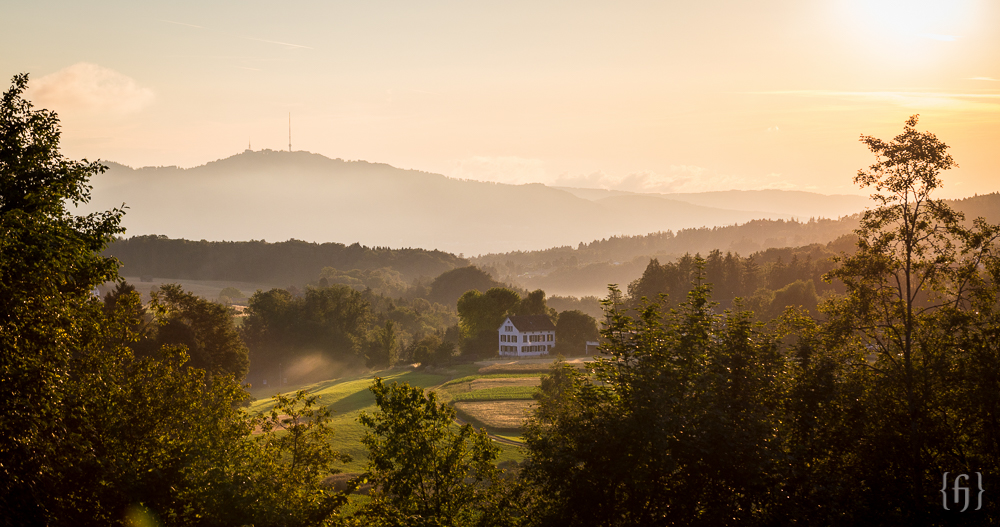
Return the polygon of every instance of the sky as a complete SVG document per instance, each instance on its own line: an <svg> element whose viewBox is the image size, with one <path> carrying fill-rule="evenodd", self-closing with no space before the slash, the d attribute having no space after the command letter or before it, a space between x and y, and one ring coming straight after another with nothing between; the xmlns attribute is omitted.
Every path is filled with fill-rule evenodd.
<svg viewBox="0 0 1000 527"><path fill-rule="evenodd" d="M31 74L29 97L40 107L58 111L63 123L63 153L70 158L104 159L132 166L195 166L251 149L287 149L290 118L292 148L350 160L364 160L470 179L652 192L779 188L828 193L866 193L851 182L855 173L875 160L858 139L863 134L887 139L899 134L908 115L921 114L918 129L931 131L948 145L960 168L945 174L941 198L1000 191L1000 0L827 0L555 2L541 0L492 2L306 1L96 1L5 0L0 8L0 75Z"/></svg>

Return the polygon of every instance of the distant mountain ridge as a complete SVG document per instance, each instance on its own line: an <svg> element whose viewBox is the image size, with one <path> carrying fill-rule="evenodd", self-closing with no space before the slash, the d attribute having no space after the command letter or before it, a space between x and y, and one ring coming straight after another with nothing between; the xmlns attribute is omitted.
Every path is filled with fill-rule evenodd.
<svg viewBox="0 0 1000 527"><path fill-rule="evenodd" d="M129 207L123 223L129 236L153 234L192 240L305 240L318 243L333 242L388 247L421 247L468 255L544 249L617 236L641 235L652 232L740 224L759 219L788 220L797 214L768 209L757 194L679 195L618 194L595 200L583 198L567 190L538 184L514 185L454 179L438 174L396 168L386 164L331 159L311 152L249 151L193 168L161 167L131 168L111 162L106 173L93 178L93 200L82 212L107 209L124 203ZM809 193L815 203L842 199ZM729 207L737 201L741 209ZM802 201L798 195L789 201Z"/></svg>
<svg viewBox="0 0 1000 527"><path fill-rule="evenodd" d="M696 193L653 193L645 194L615 190L587 189L567 187L554 187L571 193L577 197L597 201L636 195L654 197L709 207L751 212L759 214L761 218L776 215L784 215L802 220L813 218L822 218L835 219L857 213L868 205L870 200L867 196L842 194L838 195L825 195L802 191L769 189L759 190L742 190L712 191Z"/></svg>

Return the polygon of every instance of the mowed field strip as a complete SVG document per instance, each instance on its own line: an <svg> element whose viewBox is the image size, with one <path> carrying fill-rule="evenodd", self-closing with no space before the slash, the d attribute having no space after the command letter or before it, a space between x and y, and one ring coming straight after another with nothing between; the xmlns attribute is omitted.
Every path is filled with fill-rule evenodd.
<svg viewBox="0 0 1000 527"><path fill-rule="evenodd" d="M535 403L529 400L499 400L497 401L455 402L454 406L461 416L477 421L489 429L504 430L517 430L521 427Z"/></svg>
<svg viewBox="0 0 1000 527"><path fill-rule="evenodd" d="M479 378L471 381L471 390L483 390L492 388L507 387L537 387L540 383L540 377L534 376L532 377L498 378Z"/></svg>

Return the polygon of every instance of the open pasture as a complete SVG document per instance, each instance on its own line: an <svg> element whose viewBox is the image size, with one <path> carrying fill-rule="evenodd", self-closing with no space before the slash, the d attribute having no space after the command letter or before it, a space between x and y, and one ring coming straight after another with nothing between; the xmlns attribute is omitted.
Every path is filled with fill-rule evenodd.
<svg viewBox="0 0 1000 527"><path fill-rule="evenodd" d="M296 388L306 390L317 397L318 405L327 406L332 412L331 425L334 430L334 436L330 443L337 451L351 455L351 462L339 467L344 473L361 473L365 471L367 461L365 447L360 443L366 429L356 420L361 412L375 413L374 396L368 389L375 377L382 377L385 382L408 383L412 386L420 386L435 391L451 377L464 376L474 372L473 368L460 366L451 374L428 373L407 368L403 369L399 368L337 379L306 385ZM519 447L503 444L498 444L501 450L498 462L512 460L520 461L524 457ZM273 405L273 400L269 398L262 398L253 403L248 409L249 413L268 412ZM287 394L292 395L296 389L291 389ZM443 396L442 401L448 398Z"/></svg>

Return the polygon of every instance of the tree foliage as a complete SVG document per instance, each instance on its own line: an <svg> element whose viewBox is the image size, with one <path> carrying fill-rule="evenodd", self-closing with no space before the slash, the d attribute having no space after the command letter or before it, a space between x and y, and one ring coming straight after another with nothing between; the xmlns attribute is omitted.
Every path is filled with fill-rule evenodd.
<svg viewBox="0 0 1000 527"><path fill-rule="evenodd" d="M899 522L927 520L941 514L940 495L929 482L941 480L943 472L996 474L1000 461L986 434L991 434L998 407L996 393L998 355L982 336L996 330L997 283L995 246L1000 229L979 218L966 228L963 215L931 195L941 185L940 172L957 166L944 145L933 133L916 131L917 115L906 120L903 133L888 142L865 135L861 139L877 157L874 165L859 172L854 182L874 189L872 196L878 206L864 212L860 224L856 254L842 258L840 266L828 275L845 283L848 295L827 305L831 332L839 332L842 341L835 344L854 356L842 366L862 389L868 426L857 428L858 440L869 446L848 462L863 464L863 470L876 475L865 482L866 491L879 494L883 505L871 508L876 517Z"/></svg>
<svg viewBox="0 0 1000 527"><path fill-rule="evenodd" d="M184 345L191 359L191 366L216 375L230 374L240 381L245 377L249 367L248 352L234 325L230 308L222 304L211 302L185 291L177 284L165 284L152 293L150 307L155 321L152 342L157 349L165 345Z"/></svg>
<svg viewBox="0 0 1000 527"><path fill-rule="evenodd" d="M556 325L556 341L555 352L567 355L581 355L586 349L586 341L598 341L599 331L596 319L578 310L560 312Z"/></svg>
<svg viewBox="0 0 1000 527"><path fill-rule="evenodd" d="M781 397L786 373L775 337L754 323L747 312L713 315L707 285L699 283L679 309L666 311L661 303L648 304L635 316L629 315L622 306L620 293L612 288L608 303L608 323L603 331L605 355L593 363L593 379L563 366L543 386L538 411L526 427L525 437L530 453L525 474L538 488L547 522L568 525L715 525L763 522L770 512L760 507L780 484L781 446L777 433Z"/></svg>
<svg viewBox="0 0 1000 527"><path fill-rule="evenodd" d="M52 111L36 110L22 96L28 81L27 75L16 75L0 102L0 425L5 431L0 439L0 509L19 512L13 517L0 520L13 523L38 522L73 498L61 495L53 481L60 480L58 461L71 457L75 448L58 439L72 435L76 422L73 366L80 353L97 346L99 334L90 322L99 315L99 305L89 292L98 284L116 277L116 261L96 255L120 231L121 209L75 217L65 206L89 201L88 179L104 170L99 163L66 160L59 152L58 118Z"/></svg>
<svg viewBox="0 0 1000 527"><path fill-rule="evenodd" d="M367 477L373 485L371 502L358 514L368 525L421 526L502 525L508 522L511 509L502 506L503 483L500 470L494 465L498 451L483 430L477 432L468 424L455 428L455 411L449 404L439 403L434 392L425 395L422 389L404 384L385 385L380 377L370 387L379 410L373 414L362 414L358 420L368 429L362 441L368 449L369 465Z"/></svg>
<svg viewBox="0 0 1000 527"><path fill-rule="evenodd" d="M390 269L407 282L423 277L434 277L455 268L468 265L468 261L455 255L437 250L413 249L390 249L386 247L369 247L358 244L347 245L340 243L314 243L291 239L280 242L267 242L263 240L239 241L217 241L173 239L156 235L143 235L115 239L102 254L115 257L124 264L123 273L127 276L149 276L190 280L219 280L264 283L287 283L304 284L315 281L322 269L329 267L344 271L355 270L377 272L381 269Z"/></svg>
<svg viewBox="0 0 1000 527"><path fill-rule="evenodd" d="M508 314L512 314L518 307L521 301L520 294L508 288L494 287L483 293L473 289L466 292L458 299L457 307L462 338L462 353L467 356L474 357L488 357L493 355L498 351L497 336L497 329Z"/></svg>
<svg viewBox="0 0 1000 527"><path fill-rule="evenodd" d="M255 439L250 432L263 421L251 419L241 407L248 395L225 367L193 368L185 345L164 346L143 357L133 352L146 323L139 295L122 283L104 302L91 293L99 283L117 280L117 262L98 253L120 231L121 209L79 217L68 213L67 204L85 203L89 198L88 178L104 170L100 164L65 160L58 151L58 121L54 113L35 110L21 96L27 85L27 75L17 75L0 103L0 346L0 502L1 525L121 525L141 518L169 525L313 525L331 519L343 498L320 499L315 478L292 477L289 485L274 487L275 475L261 468L281 465L288 456L287 443L302 451L319 452L285 473L310 473L306 466L327 466L331 454L322 450L321 437L307 434L302 441ZM194 331L195 342L205 336Z"/></svg>
<svg viewBox="0 0 1000 527"><path fill-rule="evenodd" d="M484 293L492 288L504 286L492 278L489 274L474 266L466 266L445 272L436 277L431 284L428 299L446 305L454 305L462 295L469 291L474 290Z"/></svg>
<svg viewBox="0 0 1000 527"><path fill-rule="evenodd" d="M841 281L845 296L827 296L819 321L808 311L789 310L763 327L745 310L715 314L702 273L725 277L725 259L690 261L695 279L685 301L674 308L668 300L638 302L613 290L608 299L603 351L589 376L562 365L543 379L537 407L524 432L531 456L524 472L538 494L540 524L679 525L707 524L995 525L997 502L984 499L980 510L961 513L943 509L941 487L945 475L982 473L987 492L1000 468L996 438L1000 401L1000 349L997 345L1000 266L994 248L1000 229L979 219L970 223L931 195L940 185L939 173L955 164L934 135L916 131L916 116L892 142L862 137L877 157L876 164L858 174L857 183L874 186L877 206L863 214L857 234L857 251L843 257L828 278ZM811 282L800 278L756 303L770 319L777 304L803 304L816 297ZM774 287L791 266L776 260L765 275Z"/></svg>

